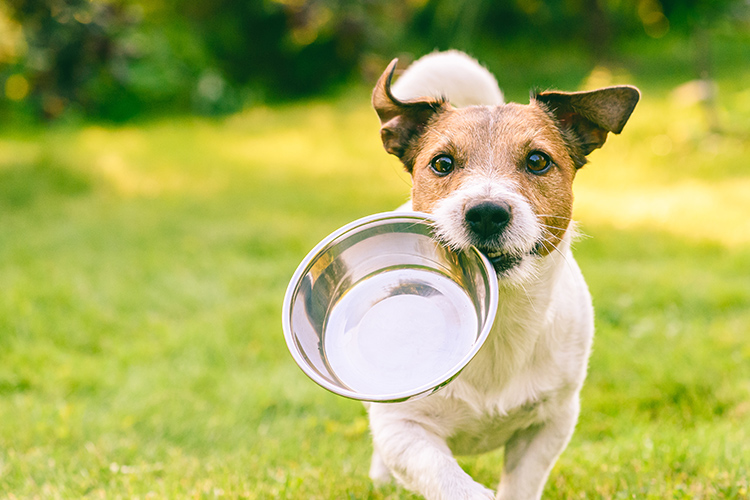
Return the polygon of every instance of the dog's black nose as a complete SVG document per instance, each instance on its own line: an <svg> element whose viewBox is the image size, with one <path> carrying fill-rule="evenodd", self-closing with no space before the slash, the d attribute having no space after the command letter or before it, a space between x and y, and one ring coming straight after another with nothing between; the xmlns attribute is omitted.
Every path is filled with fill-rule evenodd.
<svg viewBox="0 0 750 500"><path fill-rule="evenodd" d="M509 204L503 201L483 201L469 208L465 214L465 219L471 231L482 239L489 239L500 234L508 224L511 218L511 208Z"/></svg>

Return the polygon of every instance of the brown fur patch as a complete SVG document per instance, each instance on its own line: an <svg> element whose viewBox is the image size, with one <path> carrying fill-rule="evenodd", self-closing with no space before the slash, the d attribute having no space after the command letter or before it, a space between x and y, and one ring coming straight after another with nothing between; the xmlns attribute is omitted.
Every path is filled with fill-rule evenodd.
<svg viewBox="0 0 750 500"><path fill-rule="evenodd" d="M435 115L407 155L413 157L412 168L413 181L412 200L414 209L430 213L438 202L457 189L472 176L485 176L515 186L518 192L528 200L544 229L544 243L539 253L546 255L559 243L570 221L573 200L572 185L576 168L561 134L551 117L536 104L527 105L509 104L493 107L474 107L448 110ZM527 170L526 159L532 151L542 151L552 158L554 165L546 174L537 175ZM453 172L443 177L436 175L430 167L431 159L446 153L454 158L455 168Z"/></svg>

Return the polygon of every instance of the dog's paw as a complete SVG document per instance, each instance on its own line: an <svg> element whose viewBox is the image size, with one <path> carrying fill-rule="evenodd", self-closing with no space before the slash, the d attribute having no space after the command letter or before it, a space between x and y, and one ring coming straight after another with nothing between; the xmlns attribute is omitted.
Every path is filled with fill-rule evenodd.
<svg viewBox="0 0 750 500"><path fill-rule="evenodd" d="M464 484L450 488L444 498L454 500L494 500L495 494L493 491L476 482L472 482L470 483Z"/></svg>
<svg viewBox="0 0 750 500"><path fill-rule="evenodd" d="M386 470L375 473L371 470L369 476L375 486L383 486L391 483L395 481L395 479L387 469Z"/></svg>
<svg viewBox="0 0 750 500"><path fill-rule="evenodd" d="M384 485L393 481L394 479L390 471L377 453L374 452L369 472L369 476L375 485Z"/></svg>

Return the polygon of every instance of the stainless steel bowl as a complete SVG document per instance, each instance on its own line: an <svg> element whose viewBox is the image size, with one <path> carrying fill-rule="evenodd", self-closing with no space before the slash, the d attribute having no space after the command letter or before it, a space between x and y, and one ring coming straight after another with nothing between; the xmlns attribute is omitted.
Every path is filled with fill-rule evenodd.
<svg viewBox="0 0 750 500"><path fill-rule="evenodd" d="M284 299L282 323L287 345L295 361L311 379L329 391L352 399L381 402L397 402L428 395L451 381L476 354L486 339L494 321L498 301L497 278L491 263L476 249L455 253L434 239L429 215L419 213L391 212L366 217L351 223L329 235L306 256L292 277Z"/></svg>

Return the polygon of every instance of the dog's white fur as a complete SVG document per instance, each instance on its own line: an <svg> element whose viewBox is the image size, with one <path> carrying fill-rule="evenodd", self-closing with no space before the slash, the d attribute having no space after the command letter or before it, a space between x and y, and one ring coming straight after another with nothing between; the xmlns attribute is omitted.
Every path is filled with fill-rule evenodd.
<svg viewBox="0 0 750 500"><path fill-rule="evenodd" d="M503 94L494 76L478 62L462 52L453 50L444 52L435 52L422 57L409 66L408 70L401 75L392 88L394 96L403 100L420 97L449 98L452 105L458 107L474 105L498 105L504 102Z"/></svg>
<svg viewBox="0 0 750 500"><path fill-rule="evenodd" d="M552 466L572 435L579 412L579 392L584 381L593 333L593 311L588 289L570 250L572 231L569 227L557 250L542 258L529 253L542 230L530 204L509 181L485 175L465 184L441 201L434 213L441 238L458 247L467 246L463 210L469 200L499 198L511 204L514 218L507 232L507 244L528 255L510 273L499 280L500 298L495 324L485 345L456 379L440 391L422 399L400 403L368 404L374 450L370 475L375 482L389 481L392 477L431 500L489 499L539 499ZM394 94L403 99L428 95L443 95L453 102L457 95L461 104L500 104L503 98L492 75L472 59L458 52L432 54L410 67L394 86ZM459 465L453 455L480 453L505 445L505 461L501 480L496 493L473 480Z"/></svg>

